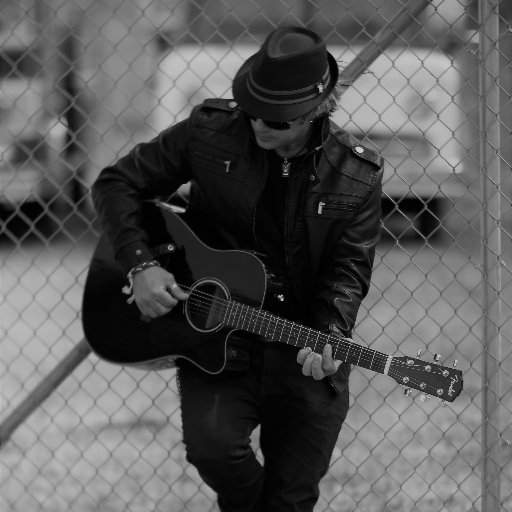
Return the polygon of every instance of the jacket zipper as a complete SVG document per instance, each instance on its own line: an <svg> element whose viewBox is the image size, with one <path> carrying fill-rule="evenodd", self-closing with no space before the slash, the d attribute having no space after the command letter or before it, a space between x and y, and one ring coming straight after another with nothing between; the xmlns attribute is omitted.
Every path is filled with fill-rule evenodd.
<svg viewBox="0 0 512 512"><path fill-rule="evenodd" d="M252 224L252 233L255 246L256 250L260 249L256 234L256 220L258 203L265 186L268 176L269 171L268 166L268 161L265 152L263 156L264 162L264 168L265 178L262 182L262 187L261 185L256 196L256 200L255 205L253 209Z"/></svg>
<svg viewBox="0 0 512 512"><path fill-rule="evenodd" d="M284 239L284 245L285 267L285 271L291 283L289 272L289 259L288 252L289 254L288 248L289 236L288 229L289 221L288 223L289 213L289 198L290 180L286 180L286 185L285 197L284 206L284 216L283 220L284 226L283 225Z"/></svg>
<svg viewBox="0 0 512 512"><path fill-rule="evenodd" d="M355 205L342 203L332 202L334 203L327 203L323 201L319 201L317 209L317 213L322 216L324 209L328 209L347 210L355 209Z"/></svg>

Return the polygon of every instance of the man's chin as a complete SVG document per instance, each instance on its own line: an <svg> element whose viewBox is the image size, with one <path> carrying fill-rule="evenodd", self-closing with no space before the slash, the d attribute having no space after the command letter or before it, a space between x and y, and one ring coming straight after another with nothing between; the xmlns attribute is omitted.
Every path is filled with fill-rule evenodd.
<svg viewBox="0 0 512 512"><path fill-rule="evenodd" d="M267 138L269 139L264 138L256 137L257 144L262 148L267 150L274 149L276 144L275 140L273 139Z"/></svg>

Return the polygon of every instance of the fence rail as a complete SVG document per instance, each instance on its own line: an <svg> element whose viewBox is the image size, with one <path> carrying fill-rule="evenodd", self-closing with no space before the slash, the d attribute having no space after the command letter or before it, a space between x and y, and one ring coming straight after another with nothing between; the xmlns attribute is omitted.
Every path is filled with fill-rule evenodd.
<svg viewBox="0 0 512 512"><path fill-rule="evenodd" d="M464 373L465 391L453 404L440 408L436 402L407 397L384 377L356 368L351 378L351 408L336 447L316 511L469 511L496 512L512 508L512 266L511 240L512 160L512 5L498 0L392 0L271 2L155 0L5 0L0 7L0 228L2 335L1 346L0 507L5 511L32 510L216 510L214 495L185 461L174 371L145 372L109 365L92 356L83 337L80 314L83 285L98 231L87 190L100 169L165 126L186 116L192 105L211 95L229 96L232 75L269 29L284 23L303 23L323 34L348 86L334 120L383 153L386 164L383 199L385 213L372 286L358 316L356 340L378 351L415 355L420 348L427 359L440 352L446 365L455 358Z"/></svg>

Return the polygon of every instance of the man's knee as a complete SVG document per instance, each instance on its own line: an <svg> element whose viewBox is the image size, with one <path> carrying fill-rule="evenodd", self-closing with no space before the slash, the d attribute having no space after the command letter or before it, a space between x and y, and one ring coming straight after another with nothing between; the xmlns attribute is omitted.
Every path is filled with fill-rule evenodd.
<svg viewBox="0 0 512 512"><path fill-rule="evenodd" d="M252 454L252 450L250 444L250 437L238 438L231 432L220 431L215 433L211 436L199 433L192 435L186 436L184 440L185 444L187 461L194 465L201 473L216 474L220 477L225 473L229 473L234 468L242 461Z"/></svg>

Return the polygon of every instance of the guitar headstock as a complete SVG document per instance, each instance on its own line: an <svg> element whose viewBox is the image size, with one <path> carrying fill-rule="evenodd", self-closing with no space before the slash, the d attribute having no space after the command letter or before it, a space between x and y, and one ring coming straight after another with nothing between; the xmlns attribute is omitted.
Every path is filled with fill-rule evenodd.
<svg viewBox="0 0 512 512"><path fill-rule="evenodd" d="M453 402L463 389L463 381L462 372L452 367L442 366L436 363L429 363L420 359L405 356L403 357L392 357L388 373L396 382L409 388L418 390L427 395L435 396L446 402Z"/></svg>

